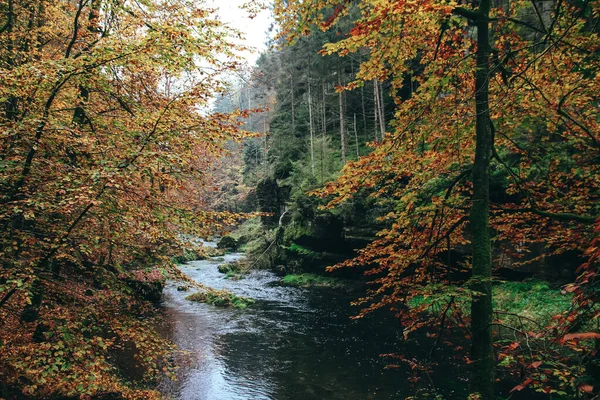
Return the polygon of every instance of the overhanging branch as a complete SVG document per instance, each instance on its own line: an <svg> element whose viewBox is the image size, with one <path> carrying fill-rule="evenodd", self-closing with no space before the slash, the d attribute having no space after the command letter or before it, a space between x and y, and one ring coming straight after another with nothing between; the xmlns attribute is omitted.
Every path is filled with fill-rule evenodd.
<svg viewBox="0 0 600 400"><path fill-rule="evenodd" d="M496 211L504 213L529 213L537 215L559 221L564 222L577 222L585 224L591 224L595 222L600 216L591 216L581 215L570 213L558 213L546 211L535 208L529 207L531 208L498 208L491 211Z"/></svg>

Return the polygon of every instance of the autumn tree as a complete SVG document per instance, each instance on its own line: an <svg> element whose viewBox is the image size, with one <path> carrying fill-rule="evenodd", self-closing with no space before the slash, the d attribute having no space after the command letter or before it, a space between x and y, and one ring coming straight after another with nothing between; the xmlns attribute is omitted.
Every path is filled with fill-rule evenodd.
<svg viewBox="0 0 600 400"><path fill-rule="evenodd" d="M368 82L390 80L396 103L394 129L371 154L347 166L338 180L320 192L333 208L361 193L368 192L370 196L394 210L382 219L388 226L358 256L337 266L370 266L367 275L373 276L373 288L359 301L365 313L384 306L393 309L407 332L440 324L437 336L450 324L466 329L473 342L469 362L473 365L470 391L485 399L492 399L495 364L491 327L500 322L493 318L491 296L492 272L508 257L513 267L538 261L566 251L583 252L590 240L590 226L600 212L597 202L600 192L598 170L595 166L598 155L598 107L597 79L598 9L593 3L568 4L558 1L542 8L537 2L500 3L495 7L485 0L476 4L432 1L419 2L377 1L317 1L276 3L276 13L284 34L291 42L315 28L331 29L357 6L360 12L349 35L324 45L322 53L344 55L366 52L370 55L344 90L360 89ZM534 378L535 371L522 383L546 391L556 390L551 385L577 392L577 373L561 369L562 383ZM444 309L443 318L429 311L432 303ZM544 250L535 255L530 249L539 244ZM411 299L430 298L430 302L415 302ZM462 316L466 304L470 304L470 313ZM470 317L470 330L465 325L465 319Z"/></svg>
<svg viewBox="0 0 600 400"><path fill-rule="evenodd" d="M224 142L241 138L240 123L245 113L207 113L208 99L225 88L220 76L236 66L234 52L237 46L227 38L230 33L206 6L185 1L149 1L139 2L92 0L62 1L31 1L9 0L0 4L0 54L2 115L0 119L0 221L2 228L0 235L0 317L2 321L0 375L5 390L16 390L35 398L119 391L132 398L149 398L157 394L128 388L111 355L123 351L135 354L142 376L153 377L166 365L161 359L170 348L149 323L135 318L150 313L149 308L131 298L132 291L142 291L165 279L155 267L169 266L168 258L184 246L186 234L209 236L234 220L233 214L211 212L201 195L211 180L205 175L214 159L222 153Z"/></svg>

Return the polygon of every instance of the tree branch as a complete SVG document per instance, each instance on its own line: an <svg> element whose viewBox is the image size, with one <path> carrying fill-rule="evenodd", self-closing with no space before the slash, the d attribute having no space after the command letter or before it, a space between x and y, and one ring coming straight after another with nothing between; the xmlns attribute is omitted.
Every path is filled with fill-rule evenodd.
<svg viewBox="0 0 600 400"><path fill-rule="evenodd" d="M77 11L74 20L73 34L71 39L67 47L67 49L65 53L65 58L69 58L70 55L73 47L77 40L78 33L79 29L79 18L83 9L85 4L85 0L80 0L79 2Z"/></svg>
<svg viewBox="0 0 600 400"><path fill-rule="evenodd" d="M511 214L514 213L530 213L563 222L578 222L584 224L591 224L595 222L600 216L591 216L579 215L571 213L558 213L541 210L531 207L529 208L497 208L492 211L498 211Z"/></svg>

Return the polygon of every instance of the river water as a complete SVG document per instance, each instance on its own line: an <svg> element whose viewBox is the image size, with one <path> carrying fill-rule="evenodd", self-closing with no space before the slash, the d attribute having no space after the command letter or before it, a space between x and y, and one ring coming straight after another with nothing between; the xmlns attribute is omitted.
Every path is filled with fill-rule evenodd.
<svg viewBox="0 0 600 400"><path fill-rule="evenodd" d="M385 369L386 361L379 355L397 351L401 340L392 319L375 316L359 320L351 320L350 316L357 312L349 304L353 297L326 290L290 288L277 285L278 278L269 271L254 271L241 280L230 280L216 270L219 264L236 261L244 255L238 253L224 255L225 262L212 259L192 262L179 267L190 277L200 283L254 299L256 303L244 310L217 307L188 301L184 298L192 292L179 292L174 282L165 289L165 310L167 317L168 335L187 355L180 357L179 379L161 388L169 397L185 400L238 400L385 399L403 399L413 392L407 380L408 371L400 369Z"/></svg>

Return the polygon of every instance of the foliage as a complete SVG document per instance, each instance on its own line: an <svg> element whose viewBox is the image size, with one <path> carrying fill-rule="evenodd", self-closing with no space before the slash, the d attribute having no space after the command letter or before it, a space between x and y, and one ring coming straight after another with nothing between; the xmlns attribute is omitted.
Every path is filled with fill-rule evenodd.
<svg viewBox="0 0 600 400"><path fill-rule="evenodd" d="M237 47L226 38L233 32L222 25L205 5L186 1L153 0L137 2L95 0L67 1L34 1L8 0L0 4L0 100L3 112L0 118L0 257L0 318L5 326L1 335L0 379L9 391L40 398L120 392L129 398L154 398L156 393L133 389L117 364L115 354L133 355L147 383L169 368L165 359L172 346L153 331L154 312L129 287L137 271L156 266L174 274L168 257L194 245L186 237L211 237L239 219L229 211L211 212L204 194L213 181L206 173L215 159L224 153L226 141L242 139L241 120L248 112L238 111L230 114L205 112L211 95L225 90L220 75L236 66L233 54Z"/></svg>

